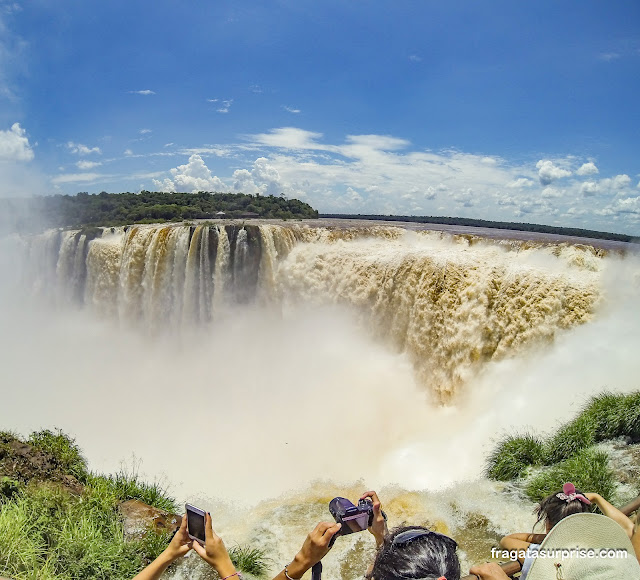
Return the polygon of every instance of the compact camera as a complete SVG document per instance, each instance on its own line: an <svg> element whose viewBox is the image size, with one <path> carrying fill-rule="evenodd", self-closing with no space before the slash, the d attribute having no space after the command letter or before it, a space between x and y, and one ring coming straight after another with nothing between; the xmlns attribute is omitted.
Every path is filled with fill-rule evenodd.
<svg viewBox="0 0 640 580"><path fill-rule="evenodd" d="M366 530L372 524L374 515L372 502L366 499L359 499L357 506L353 504L350 500L340 497L335 497L329 504L329 510L336 522L342 524L341 528L332 539L332 543L338 535L345 535Z"/></svg>

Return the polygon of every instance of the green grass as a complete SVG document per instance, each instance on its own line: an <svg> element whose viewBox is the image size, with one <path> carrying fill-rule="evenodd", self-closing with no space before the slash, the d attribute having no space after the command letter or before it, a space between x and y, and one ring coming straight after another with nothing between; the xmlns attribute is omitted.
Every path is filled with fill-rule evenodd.
<svg viewBox="0 0 640 580"><path fill-rule="evenodd" d="M562 426L545 444L545 453L544 464L551 465L569 458L582 450L592 446L597 442L597 435L596 424L592 415L584 412L574 420Z"/></svg>
<svg viewBox="0 0 640 580"><path fill-rule="evenodd" d="M125 541L123 526L117 507L123 500L138 499L149 505L171 512L177 512L175 501L159 483L149 483L142 481L137 472L122 471L113 475L101 475L88 472L86 461L74 439L60 431L42 430L30 435L28 442L36 448L51 454L61 470L74 475L84 483L82 494L58 484L32 481L24 485L8 477L0 477L0 575L20 580L129 580L161 553L170 541L171 533L151 529L139 540ZM269 561L263 550L247 546L238 546L230 550L231 557L239 570L260 577L265 575ZM6 444L17 438L14 433L0 432L0 443Z"/></svg>
<svg viewBox="0 0 640 580"><path fill-rule="evenodd" d="M526 493L530 498L538 500L561 488L564 482L571 481L586 491L597 491L605 497L613 497L615 486L612 472L609 468L606 453L595 450L594 445L603 441L624 437L633 442L640 442L640 391L626 395L604 392L590 398L575 418L561 426L545 440L530 434L515 436L506 436L496 444L486 463L486 474L491 479L505 481L520 479L526 476L530 467L549 466L526 483Z"/></svg>
<svg viewBox="0 0 640 580"><path fill-rule="evenodd" d="M34 432L29 436L28 443L34 447L50 454L55 458L61 468L64 472L72 475L81 481L85 481L88 475L87 463L74 439L57 429L55 433L49 430L43 430Z"/></svg>
<svg viewBox="0 0 640 580"><path fill-rule="evenodd" d="M136 472L129 473L125 471L121 471L114 475L99 475L91 474L86 481L88 485L97 489L102 489L107 493L111 494L117 501L124 501L132 499L137 499L151 506L173 513L177 512L177 507L174 498L170 497L165 489L158 483L148 483L141 480Z"/></svg>
<svg viewBox="0 0 640 580"><path fill-rule="evenodd" d="M271 560L266 556L266 552L261 549L248 546L236 546L229 549L229 555L235 567L243 572L250 574L256 577L263 577L266 573Z"/></svg>
<svg viewBox="0 0 640 580"><path fill-rule="evenodd" d="M97 578L119 580L130 579L149 561L154 559L166 545L166 536L162 542L148 540L125 543L122 527L113 497L102 492L88 487L83 495L77 497L61 487L42 485L37 487L31 485L15 499L2 505L0 512L0 573L19 580L34 578L58 578L64 580ZM150 531L148 535L153 536L156 532Z"/></svg>
<svg viewBox="0 0 640 580"><path fill-rule="evenodd" d="M530 479L526 484L525 493L532 501L539 501L551 494L560 490L565 482L570 481L579 489L585 492L597 492L610 502L615 500L616 479L613 472L609 466L608 456L606 452L591 448L581 450L573 456L544 470Z"/></svg>
<svg viewBox="0 0 640 580"><path fill-rule="evenodd" d="M531 434L524 434L516 436L505 436L497 445L494 450L488 458L486 472L488 477L495 480L506 481L522 477L530 466L538 465L543 461L544 453L543 443L539 438Z"/></svg>

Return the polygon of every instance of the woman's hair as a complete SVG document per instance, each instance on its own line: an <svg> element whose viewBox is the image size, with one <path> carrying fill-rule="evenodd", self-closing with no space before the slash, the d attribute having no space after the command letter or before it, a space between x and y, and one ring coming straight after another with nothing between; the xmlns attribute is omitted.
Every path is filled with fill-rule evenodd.
<svg viewBox="0 0 640 580"><path fill-rule="evenodd" d="M590 507L578 498L568 501L557 496L565 495L560 491L552 494L542 500L533 513L538 516L536 524L548 521L551 527L555 526L559 522L563 519L571 515L590 511ZM584 495L578 489L574 493Z"/></svg>
<svg viewBox="0 0 640 580"><path fill-rule="evenodd" d="M460 580L460 564L456 553L457 543L451 538L419 526L397 527L388 534L378 552L370 576L378 580L389 580L435 578L443 576L448 580ZM408 541L400 543L394 543L395 538L399 535L410 530L424 531L425 535L417 535Z"/></svg>

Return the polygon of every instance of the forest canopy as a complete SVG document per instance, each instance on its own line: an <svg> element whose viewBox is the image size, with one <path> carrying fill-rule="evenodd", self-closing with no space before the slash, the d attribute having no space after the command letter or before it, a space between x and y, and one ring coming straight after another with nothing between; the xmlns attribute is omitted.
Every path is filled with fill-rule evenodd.
<svg viewBox="0 0 640 580"><path fill-rule="evenodd" d="M60 195L32 198L28 200L4 200L4 209L18 218L34 211L42 216L47 227L115 226L133 223L151 223L167 221L180 221L192 219L239 218L311 219L318 217L318 212L309 205L296 199L288 199L284 197L254 195L239 193L171 193L142 191L138 193L108 193L104 191L98 194L79 193L75 195ZM28 229L17 224L19 230Z"/></svg>

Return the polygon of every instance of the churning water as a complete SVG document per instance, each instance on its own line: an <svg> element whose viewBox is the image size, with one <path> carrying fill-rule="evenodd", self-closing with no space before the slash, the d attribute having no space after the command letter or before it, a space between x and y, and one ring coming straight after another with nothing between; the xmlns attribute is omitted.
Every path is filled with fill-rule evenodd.
<svg viewBox="0 0 640 580"><path fill-rule="evenodd" d="M108 230L96 238L75 232L52 231L32 238L4 240L1 321L3 384L0 426L23 432L57 426L77 437L93 469L109 471L141 461L139 469L149 477L162 477L176 496L210 508L224 540L264 545L273 556L275 569L290 559L316 521L330 517L325 505L336 494L356 499L365 489L383 489L383 501L393 523L432 523L456 536L471 560L483 559L492 534L531 528L530 506L511 501L508 491L481 478L483 459L496 435L529 427L543 431L570 417L590 395L605 388L622 391L638 388L640 335L640 266L636 258L580 246L497 241L384 227L338 229L291 226L200 225L196 226L146 226ZM342 538L325 564L329 577L355 578L362 574L372 549L367 537Z"/></svg>

